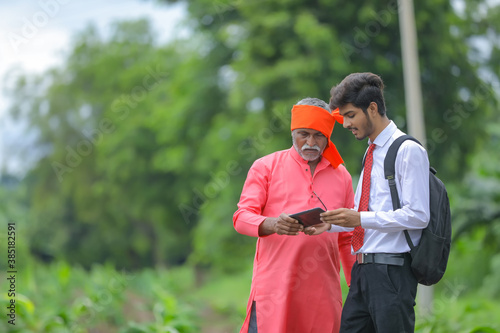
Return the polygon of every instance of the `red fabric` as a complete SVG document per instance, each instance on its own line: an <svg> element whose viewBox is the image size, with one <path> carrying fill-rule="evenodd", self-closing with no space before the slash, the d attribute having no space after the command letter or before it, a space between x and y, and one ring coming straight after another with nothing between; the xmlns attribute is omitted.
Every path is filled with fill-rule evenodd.
<svg viewBox="0 0 500 333"><path fill-rule="evenodd" d="M335 117L329 112L321 107L306 105L293 105L292 112L291 129L292 131L299 128L307 128L316 130L322 133L328 140L327 146L322 154L331 164L335 168L344 162L336 147L330 139L335 123Z"/></svg>
<svg viewBox="0 0 500 333"><path fill-rule="evenodd" d="M339 108L338 108L334 110L333 109L332 114L335 120L341 124L343 124L344 120L343 122L343 117L339 112Z"/></svg>
<svg viewBox="0 0 500 333"><path fill-rule="evenodd" d="M350 272L355 259L351 252L351 241L352 233L326 233L316 236L308 236L302 233L296 236L285 236L274 234L268 236L258 237L259 225L268 217L276 217L283 213L292 214L300 211L323 206L312 192L315 191L329 210L343 207L352 208L354 204L353 191L351 178L345 167L341 165L336 169L325 159L320 160L312 177L308 164L293 148L277 152L257 160L249 170L233 220L234 227L239 233L254 237L258 236L254 261L252 282L245 321L240 332L247 333L252 302L256 301L258 331L264 333L282 333L299 332L322 333L339 332L342 298L339 273L341 261L347 282L350 284Z"/></svg>
<svg viewBox="0 0 500 333"><path fill-rule="evenodd" d="M371 143L367 152L365 160L363 175L362 186L362 190L359 204L358 211L368 211L369 209L370 183L371 185L371 171L373 163L373 151L376 145ZM364 240L364 230L361 226L357 226L354 230L352 240L352 245L355 252L359 250L363 246Z"/></svg>

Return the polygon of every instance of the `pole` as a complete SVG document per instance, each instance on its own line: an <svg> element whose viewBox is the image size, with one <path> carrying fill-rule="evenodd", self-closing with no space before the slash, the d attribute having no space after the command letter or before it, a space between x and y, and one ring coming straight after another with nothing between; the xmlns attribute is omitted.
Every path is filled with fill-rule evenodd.
<svg viewBox="0 0 500 333"><path fill-rule="evenodd" d="M423 114L421 84L417 48L417 38L413 4L413 0L398 0L400 33L401 37L403 66L405 96L407 115L408 133L416 138L425 146L426 142L425 127ZM432 308L434 288L421 285L418 286L418 305L421 315L426 316L431 314Z"/></svg>

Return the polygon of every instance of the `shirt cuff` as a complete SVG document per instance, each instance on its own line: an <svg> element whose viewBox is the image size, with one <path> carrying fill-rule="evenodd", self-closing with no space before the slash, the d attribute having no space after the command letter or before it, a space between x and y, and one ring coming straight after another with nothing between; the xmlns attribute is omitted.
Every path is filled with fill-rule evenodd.
<svg viewBox="0 0 500 333"><path fill-rule="evenodd" d="M368 211L362 211L364 212L360 212L360 218L361 226L366 229L376 229L377 227L376 216L376 212Z"/></svg>
<svg viewBox="0 0 500 333"><path fill-rule="evenodd" d="M332 224L331 225L330 229L329 229L326 231L332 233L337 232L350 232L354 230L354 228L342 227Z"/></svg>

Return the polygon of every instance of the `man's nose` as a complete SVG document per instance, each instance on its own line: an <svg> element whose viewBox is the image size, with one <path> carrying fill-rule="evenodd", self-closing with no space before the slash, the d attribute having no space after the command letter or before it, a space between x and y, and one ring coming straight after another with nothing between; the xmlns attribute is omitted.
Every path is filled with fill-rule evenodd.
<svg viewBox="0 0 500 333"><path fill-rule="evenodd" d="M346 118L344 118L343 121L343 127L346 128L350 127L350 121Z"/></svg>
<svg viewBox="0 0 500 333"><path fill-rule="evenodd" d="M316 145L316 138L315 140L314 135L313 137L312 135L308 137L306 143L311 147L312 147Z"/></svg>

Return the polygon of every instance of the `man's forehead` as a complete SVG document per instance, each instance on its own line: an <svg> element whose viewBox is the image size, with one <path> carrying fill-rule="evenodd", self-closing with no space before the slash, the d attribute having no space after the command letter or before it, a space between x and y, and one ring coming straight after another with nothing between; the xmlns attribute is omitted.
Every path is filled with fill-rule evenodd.
<svg viewBox="0 0 500 333"><path fill-rule="evenodd" d="M308 128L298 128L294 130L298 132L300 131L303 132L308 132L310 134L323 134L319 131L314 129Z"/></svg>
<svg viewBox="0 0 500 333"><path fill-rule="evenodd" d="M353 104L349 103L341 107L339 107L339 113L342 117L343 116L350 112L356 112L360 110L360 108L355 107Z"/></svg>

